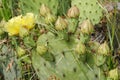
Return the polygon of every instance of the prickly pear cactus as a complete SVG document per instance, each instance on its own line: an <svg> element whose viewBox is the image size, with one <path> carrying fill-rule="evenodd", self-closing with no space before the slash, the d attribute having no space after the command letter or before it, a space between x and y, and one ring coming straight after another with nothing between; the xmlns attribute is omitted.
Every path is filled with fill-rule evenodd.
<svg viewBox="0 0 120 80"><path fill-rule="evenodd" d="M73 39L71 42L67 42L64 40L62 40L58 38L53 34L49 32L46 34L44 34L39 37L37 43L37 45L46 45L46 43L48 48L47 52L41 55L37 52L33 52L32 55L32 62L35 69L38 75L41 80L54 80L52 79L48 79L52 77L52 76L56 77L53 79L58 80L74 80L72 79L78 80L82 79L83 80L97 80L102 79L100 80L105 80L105 76L103 74L102 70L96 66L95 65L91 68L92 67L88 64L92 64L89 61L85 63L81 61L80 56L74 52L73 48L75 47L76 43ZM48 56L48 54L50 54L53 56ZM89 59L93 57L87 57ZM94 62L93 60L92 62Z"/></svg>
<svg viewBox="0 0 120 80"><path fill-rule="evenodd" d="M99 3L98 0L91 0L93 1L89 0L72 0L71 4L72 6L76 5L80 10L79 22L80 21L81 22L87 19L90 19L91 20L93 24L95 24L99 23L99 22L102 17L102 10L103 12L102 8L101 8Z"/></svg>
<svg viewBox="0 0 120 80"><path fill-rule="evenodd" d="M20 0L20 4L21 8L23 14L27 12L32 11L33 13L27 13L25 16L23 15L18 16L11 19L6 23L5 28L6 29L4 35L7 35L7 39L5 36L5 44L3 41L0 46L2 50L1 51L2 53L6 53L10 55L8 61L3 62L1 61L5 58L0 56L0 62L2 62L2 67L3 71L2 72L4 75L6 80L10 76L10 80L17 79L17 76L20 77L21 79L21 75L19 76L19 72L21 74L21 69L18 73L14 71L18 71L16 65L17 63L20 67L24 63L31 66L31 68L28 65L28 70L30 70L26 72L31 72L28 76L25 80L30 78L31 80L37 73L37 79L42 80L96 80L109 80L107 79L108 75L111 78L116 79L117 73L117 69L113 70L109 72L109 70L110 70L116 67L112 66L111 57L111 52L108 45L106 40L103 44L91 39L91 34L95 31L94 26L93 24L97 24L100 20L100 18L102 15L102 10L98 4L97 0L90 1L88 0L85 1L81 0L72 0L72 5L65 16L59 16L62 15L66 12L67 8L65 1L66 2L70 0L63 1L65 0L61 0L65 4L63 4L65 8L66 5L65 11L62 7L62 3L61 2L60 4L60 0L29 0L29 4L27 0ZM116 72L115 76L112 76L112 72ZM7 49L4 48L3 45L6 45ZM36 13L40 15L34 15L35 12ZM12 73L13 76L8 75ZM35 74L30 74L32 73L31 70ZM79 22L83 24L79 25ZM59 3L60 7L58 9ZM6 55L5 59L8 56ZM0 39L2 39L1 35ZM13 65L9 67L9 65ZM15 54L15 57L11 57L14 56ZM24 71L23 68L22 71ZM8 70L7 68L8 65Z"/></svg>
<svg viewBox="0 0 120 80"><path fill-rule="evenodd" d="M107 43L102 44L102 46L98 43L91 43L89 46L90 36L94 31L94 28L90 20L89 19L82 22L82 25L78 25L79 19L79 9L75 6L73 6L68 10L67 17L65 17L57 16L57 20L53 22L52 19L49 25L44 22L44 18L47 16L42 17L44 25L38 25L42 27L44 31L42 33L38 38L36 44L36 49L33 49L32 52L32 64L40 80L81 80L79 79L86 80L106 80L106 76L104 74L104 68L99 68L102 66L106 63L106 57L109 52L110 51L104 48L108 48ZM105 55L101 54L101 50L102 52L104 49ZM78 30L78 26L81 26L80 31ZM45 13L45 15L48 14L52 14L50 13ZM47 8L45 7L46 8L45 12L47 12ZM98 53L98 49L100 49ZM82 21L85 19L81 20Z"/></svg>

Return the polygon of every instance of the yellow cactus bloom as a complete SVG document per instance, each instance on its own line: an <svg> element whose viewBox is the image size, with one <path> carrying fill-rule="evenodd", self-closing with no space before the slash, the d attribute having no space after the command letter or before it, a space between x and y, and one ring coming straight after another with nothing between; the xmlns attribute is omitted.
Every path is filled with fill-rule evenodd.
<svg viewBox="0 0 120 80"><path fill-rule="evenodd" d="M7 34L11 35L9 36L16 35L20 32L19 31L21 24L21 19L22 21L21 16L22 18L21 14L20 16L15 17L9 20L5 25L5 31L9 33Z"/></svg>
<svg viewBox="0 0 120 80"><path fill-rule="evenodd" d="M32 13L27 13L26 16L23 16L22 21L22 26L28 29L28 30L34 27L35 19L34 14Z"/></svg>
<svg viewBox="0 0 120 80"><path fill-rule="evenodd" d="M8 32L8 33L10 36L17 35L20 33L20 28L23 27L27 29L28 30L34 27L35 19L34 14L32 13L28 13L24 16L20 15L21 16L14 17L8 21L5 25L5 31Z"/></svg>

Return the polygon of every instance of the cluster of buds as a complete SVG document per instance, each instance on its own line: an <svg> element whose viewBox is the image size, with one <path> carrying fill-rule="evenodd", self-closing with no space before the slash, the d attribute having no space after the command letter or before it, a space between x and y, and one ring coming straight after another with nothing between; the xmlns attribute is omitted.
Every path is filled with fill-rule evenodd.
<svg viewBox="0 0 120 80"><path fill-rule="evenodd" d="M44 17L45 17L45 23L48 24L54 23L56 19L56 17L52 14L50 9L44 4L42 4L40 8L40 15Z"/></svg>

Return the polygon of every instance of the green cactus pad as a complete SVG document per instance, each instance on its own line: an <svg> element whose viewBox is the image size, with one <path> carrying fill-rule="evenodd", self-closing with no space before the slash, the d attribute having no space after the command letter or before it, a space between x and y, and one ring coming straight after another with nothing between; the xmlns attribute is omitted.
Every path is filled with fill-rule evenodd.
<svg viewBox="0 0 120 80"><path fill-rule="evenodd" d="M99 4L97 0L91 0L93 1L89 0L72 0L72 4L71 2L72 6L76 5L80 10L80 14L79 19L80 23L87 19L90 19L91 20L93 24L95 24L99 23L100 20L102 16L102 11L103 11Z"/></svg>
<svg viewBox="0 0 120 80"><path fill-rule="evenodd" d="M26 0L20 0L20 5L22 12L22 13L33 12L38 14L39 13L39 9L42 3L43 4L44 4L49 7L54 14L58 13L57 12L58 1L56 0L29 0L29 2ZM24 4L24 5L23 6L23 4Z"/></svg>
<svg viewBox="0 0 120 80"><path fill-rule="evenodd" d="M0 73L3 73L4 77L5 80L11 80L18 79L19 80L21 76L21 69L22 69L18 63L19 63L19 62L16 57L13 57L14 53L14 50L10 48L6 45L2 46L0 46L1 50L0 48L1 51L0 56L0 70L1 68ZM1 53L5 54L3 55L5 56L1 56ZM10 51L8 51L9 48ZM0 80L2 80L1 78Z"/></svg>
<svg viewBox="0 0 120 80"><path fill-rule="evenodd" d="M71 44L65 40L64 39L60 39L53 34L49 32L46 34L44 34L39 37L37 43L37 45L46 44L46 39L47 41L47 46L49 47L48 51L44 57L42 55L36 54L38 53L34 51L32 54L32 63L34 68L38 75L40 79L41 80L47 80L52 76L54 75L58 80L81 80L79 79L86 80L99 80L101 78L102 78L101 80L105 80L104 76L102 72L102 70L101 70L97 67L95 65L92 67L89 66L89 63L82 62L80 59L77 58L80 58L78 54L74 53L73 47L74 47L76 43L75 42L73 39L72 43L74 44ZM50 58L49 57L48 54L52 54L54 59L52 60L47 59L46 61L46 57ZM71 45L71 47L68 46Z"/></svg>

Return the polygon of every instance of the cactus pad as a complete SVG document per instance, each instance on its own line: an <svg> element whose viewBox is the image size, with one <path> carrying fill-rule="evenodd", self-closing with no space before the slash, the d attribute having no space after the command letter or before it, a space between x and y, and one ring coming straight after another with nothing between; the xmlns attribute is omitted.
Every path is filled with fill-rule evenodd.
<svg viewBox="0 0 120 80"><path fill-rule="evenodd" d="M95 24L99 23L99 22L102 17L102 9L99 5L98 1L96 0L91 0L93 1L89 0L72 0L72 4L71 2L72 6L76 5L80 10L80 16L79 17L80 23L87 19L90 19L91 20L93 24Z"/></svg>
<svg viewBox="0 0 120 80"><path fill-rule="evenodd" d="M33 12L38 14L39 13L39 9L42 3L43 4L44 4L50 8L55 15L57 12L58 1L56 0L29 0L29 2L25 0L20 0L20 4L22 12L23 13L29 12ZM23 6L23 4L24 4L24 5Z"/></svg>

